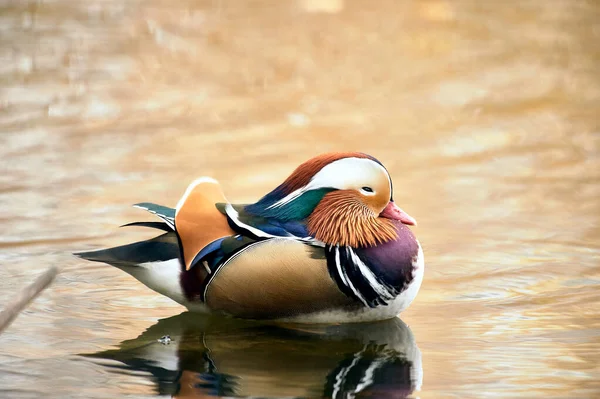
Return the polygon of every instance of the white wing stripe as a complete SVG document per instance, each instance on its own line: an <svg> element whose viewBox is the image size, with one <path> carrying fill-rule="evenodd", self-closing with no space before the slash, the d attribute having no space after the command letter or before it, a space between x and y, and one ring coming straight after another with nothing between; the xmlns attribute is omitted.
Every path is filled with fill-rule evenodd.
<svg viewBox="0 0 600 399"><path fill-rule="evenodd" d="M253 234L259 237L269 238L273 238L278 237L267 233L261 230L251 226L244 223L239 220L239 213L235 210L231 204L227 204L225 208L226 214L233 220L235 224L242 228L247 230ZM284 238L286 237L281 237Z"/></svg>

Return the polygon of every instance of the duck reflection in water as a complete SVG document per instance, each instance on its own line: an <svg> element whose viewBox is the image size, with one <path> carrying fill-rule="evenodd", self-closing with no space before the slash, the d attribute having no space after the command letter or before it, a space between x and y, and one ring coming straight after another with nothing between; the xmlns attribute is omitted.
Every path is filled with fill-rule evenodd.
<svg viewBox="0 0 600 399"><path fill-rule="evenodd" d="M346 398L358 397L403 398L420 389L422 378L421 355L410 328L398 318L380 322L338 325L277 325L185 313L161 320L135 339L122 342L118 349L83 356L116 361L103 364L116 370L140 371L150 373L159 394L182 398L201 398L217 396L304 397ZM161 339L168 335L172 341Z"/></svg>

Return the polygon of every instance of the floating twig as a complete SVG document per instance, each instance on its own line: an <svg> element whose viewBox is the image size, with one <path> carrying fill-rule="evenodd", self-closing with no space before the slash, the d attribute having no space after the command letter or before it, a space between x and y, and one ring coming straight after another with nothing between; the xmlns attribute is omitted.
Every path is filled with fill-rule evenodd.
<svg viewBox="0 0 600 399"><path fill-rule="evenodd" d="M58 269L55 267L51 267L41 275L31 284L25 288L10 302L6 306L0 313L0 333L7 327L9 326L19 313L23 311L26 306L45 289L50 285L58 273Z"/></svg>

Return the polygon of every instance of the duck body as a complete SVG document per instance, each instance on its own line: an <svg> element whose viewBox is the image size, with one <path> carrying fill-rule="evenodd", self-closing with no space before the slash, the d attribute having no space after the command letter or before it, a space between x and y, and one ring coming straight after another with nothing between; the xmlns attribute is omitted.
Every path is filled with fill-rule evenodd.
<svg viewBox="0 0 600 399"><path fill-rule="evenodd" d="M156 238L114 248L77 254L86 259L111 264L130 274L150 288L174 300L192 311L219 313L247 319L275 319L288 321L338 323L382 320L395 317L409 306L416 296L422 282L424 270L423 250L408 225L415 224L414 220L396 206L391 198L391 180L384 167L372 157L359 153L334 153L316 157L302 165L281 185L253 205L233 205L226 200L217 182L210 178L201 178L192 183L174 209L149 203L135 205L157 215L162 222L138 222L129 224L160 229L165 232Z"/></svg>

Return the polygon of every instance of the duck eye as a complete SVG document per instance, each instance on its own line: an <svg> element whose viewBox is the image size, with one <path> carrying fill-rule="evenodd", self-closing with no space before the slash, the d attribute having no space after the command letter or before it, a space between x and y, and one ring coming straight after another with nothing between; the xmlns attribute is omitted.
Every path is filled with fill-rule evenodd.
<svg viewBox="0 0 600 399"><path fill-rule="evenodd" d="M366 187L362 187L362 190L366 192L372 193L373 191L374 190L370 187L364 186Z"/></svg>

